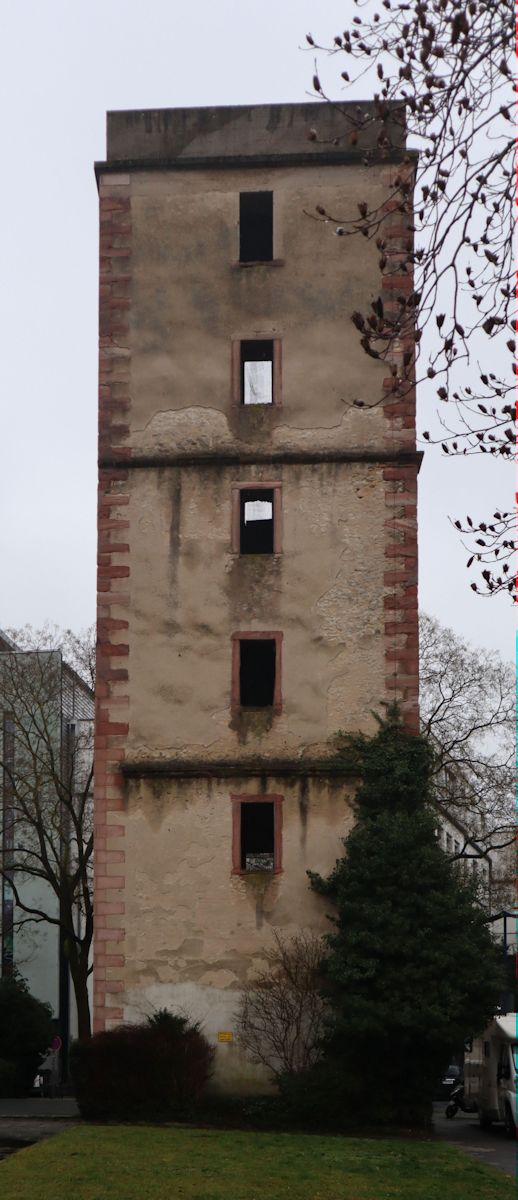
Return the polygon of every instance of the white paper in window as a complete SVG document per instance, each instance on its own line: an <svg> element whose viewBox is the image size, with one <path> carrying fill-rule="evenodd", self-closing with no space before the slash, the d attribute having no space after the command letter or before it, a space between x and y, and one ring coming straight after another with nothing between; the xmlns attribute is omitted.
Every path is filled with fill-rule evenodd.
<svg viewBox="0 0 518 1200"><path fill-rule="evenodd" d="M249 522L265 520L272 520L272 510L273 506L271 501L246 501L244 507L244 519L245 525Z"/></svg>
<svg viewBox="0 0 518 1200"><path fill-rule="evenodd" d="M244 363L244 404L272 404L273 400L272 371L272 365L271 361L252 361Z"/></svg>

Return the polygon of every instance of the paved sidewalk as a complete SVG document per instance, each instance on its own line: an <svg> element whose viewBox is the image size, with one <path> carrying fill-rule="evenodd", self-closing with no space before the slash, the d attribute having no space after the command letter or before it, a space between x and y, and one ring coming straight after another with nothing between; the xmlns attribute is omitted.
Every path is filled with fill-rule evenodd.
<svg viewBox="0 0 518 1200"><path fill-rule="evenodd" d="M496 1125L488 1130L481 1129L476 1115L464 1114L459 1111L453 1119L447 1119L444 1115L446 1102L434 1103L434 1132L436 1136L455 1145L476 1160L498 1168L512 1177L517 1178L517 1141L506 1137L503 1125Z"/></svg>
<svg viewBox="0 0 518 1200"><path fill-rule="evenodd" d="M33 1097L29 1098L0 1099L0 1121L7 1118L12 1119L62 1120L79 1119L79 1111L75 1099L71 1097L58 1097L54 1098Z"/></svg>
<svg viewBox="0 0 518 1200"><path fill-rule="evenodd" d="M36 1098L0 1099L0 1160L12 1151L65 1131L80 1120L77 1104L73 1098Z"/></svg>
<svg viewBox="0 0 518 1200"><path fill-rule="evenodd" d="M54 1098L32 1097L29 1098L0 1099L0 1121L7 1118L20 1120L27 1119L62 1120L79 1119L79 1111L75 1099L71 1097L58 1097Z"/></svg>

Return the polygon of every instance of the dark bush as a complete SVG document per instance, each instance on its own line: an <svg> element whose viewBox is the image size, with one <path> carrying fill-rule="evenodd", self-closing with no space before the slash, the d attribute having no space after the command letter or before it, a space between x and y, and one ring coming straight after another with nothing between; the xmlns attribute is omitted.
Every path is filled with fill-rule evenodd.
<svg viewBox="0 0 518 1200"><path fill-rule="evenodd" d="M433 763L424 737L405 730L398 710L392 707L373 738L361 734L348 739L350 753L354 752L362 780L355 797L358 821L344 842L344 852L327 879L311 873L312 887L334 905L333 932L327 935L327 954L322 968L323 990L327 1000L326 1030L321 1044L324 1060L343 1075L344 1110L357 1112L358 1122L420 1128L430 1122L437 1073L469 1031L483 1031L495 1008L502 985L502 964L472 884L461 876L436 839L436 817L429 805Z"/></svg>
<svg viewBox="0 0 518 1200"><path fill-rule="evenodd" d="M304 1128L341 1130L356 1126L357 1122L353 1104L348 1105L343 1073L335 1068L327 1061L323 1061L304 1071L286 1074L279 1080L280 1097L287 1122Z"/></svg>
<svg viewBox="0 0 518 1200"><path fill-rule="evenodd" d="M11 1098L23 1094L20 1084L16 1063L4 1059L0 1059L0 1098Z"/></svg>
<svg viewBox="0 0 518 1200"><path fill-rule="evenodd" d="M31 1091L35 1075L51 1044L53 1031L50 1007L32 996L21 977L10 978L3 976L0 980L0 1096L19 1096Z"/></svg>
<svg viewBox="0 0 518 1200"><path fill-rule="evenodd" d="M232 1094L219 1092L208 1094L197 1108L196 1119L198 1123L216 1128L252 1130L272 1130L289 1128L286 1105L278 1092L265 1095L243 1094Z"/></svg>
<svg viewBox="0 0 518 1200"><path fill-rule="evenodd" d="M113 1030L95 1035L89 1042L75 1042L71 1052L71 1073L81 1114L88 1119L163 1119L190 1117L210 1076L214 1052L198 1025L162 1009L140 1025L122 1025Z"/></svg>
<svg viewBox="0 0 518 1200"><path fill-rule="evenodd" d="M364 1074L360 1072L353 1055L351 1061L342 1060L334 1063L326 1058L307 1071L284 1076L280 1082L280 1097L283 1103L283 1112L287 1123L302 1128L350 1133L380 1128L427 1129L431 1123L426 1091L421 1098L413 1078L408 1084L400 1070L395 1072L390 1084L384 1078L380 1087L376 1074L376 1064L364 1062ZM374 1090L366 1085L368 1079L375 1080Z"/></svg>

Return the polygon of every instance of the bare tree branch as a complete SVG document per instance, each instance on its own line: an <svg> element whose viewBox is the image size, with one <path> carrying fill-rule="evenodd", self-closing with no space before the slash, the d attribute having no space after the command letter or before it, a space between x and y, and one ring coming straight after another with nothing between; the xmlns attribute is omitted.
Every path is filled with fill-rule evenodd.
<svg viewBox="0 0 518 1200"><path fill-rule="evenodd" d="M320 970L325 951L322 939L313 934L301 932L289 941L274 931L275 948L265 952L266 967L245 985L238 1015L238 1034L241 1045L248 1050L254 1060L265 1066L274 1078L304 1070L313 1065L320 1058L320 1043L323 1035L325 1007L320 992Z"/></svg>
<svg viewBox="0 0 518 1200"><path fill-rule="evenodd" d="M515 866L512 853L516 835L515 790L515 681L513 669L495 653L471 646L432 617L422 614L420 620L420 701L422 728L433 744L435 761L434 778L435 795L439 806L466 830L464 845L455 857L482 858L489 854L493 859L492 890L508 903L514 899ZM492 854L507 849L508 853Z"/></svg>
<svg viewBox="0 0 518 1200"><path fill-rule="evenodd" d="M90 688L93 640L91 630L83 638L66 631L64 638L78 669L63 661L58 630L48 626L40 632L27 627L19 633L13 632L16 648L6 647L0 651L0 699L3 712L3 734L0 746L0 782L2 786L0 829L4 850L0 863L0 874L14 901L14 929L43 922L60 929L68 959L77 1004L80 1037L90 1036L90 1017L87 985L93 929L92 872L93 848L92 774L93 696ZM31 881L42 885L35 895Z"/></svg>
<svg viewBox="0 0 518 1200"><path fill-rule="evenodd" d="M391 154L391 129L403 123L420 155L403 161L388 199L378 208L367 195L358 205L358 212L330 213L319 205L314 216L343 237L362 236L376 243L382 275L408 275L414 280L411 295L395 295L390 311L384 309L381 293L366 311L351 314L365 352L389 362L395 394L433 380L440 407L446 409L439 435L424 432L425 440L440 443L445 454L484 454L512 462L515 442L514 202L515 198L514 75L514 7L510 0L470 0L467 5L454 0L354 0L357 14L328 48L307 35L310 48L343 59L342 85L357 95L359 82L370 90L379 131L376 153ZM515 574L508 565L516 547L512 514L502 512L487 520L457 522L470 546L468 565L480 564L483 592L516 594ZM364 105L344 104L344 143L357 142L372 116ZM385 236L386 221L395 207L406 229L397 253L391 254ZM323 101L328 99L315 65L314 90ZM310 137L318 139L318 114Z"/></svg>

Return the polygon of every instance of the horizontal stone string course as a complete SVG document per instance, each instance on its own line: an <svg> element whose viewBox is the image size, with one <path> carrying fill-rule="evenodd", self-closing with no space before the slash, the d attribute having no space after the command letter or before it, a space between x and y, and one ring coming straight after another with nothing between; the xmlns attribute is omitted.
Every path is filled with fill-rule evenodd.
<svg viewBox="0 0 518 1200"><path fill-rule="evenodd" d="M419 466L423 456L422 451L416 451L412 439L402 439L401 430L387 430L385 436L385 449L369 450L360 447L356 449L323 451L283 450L264 450L259 447L253 454L246 451L219 452L216 448L209 453L187 453L171 451L141 455L128 451L128 456L122 459L116 455L100 455L99 465L103 470L124 467L128 470L147 469L151 467L178 466L210 469L214 467L218 470L223 466L302 464L346 463L403 464ZM113 504L117 503L117 497L112 497ZM103 511L103 517L110 515Z"/></svg>

